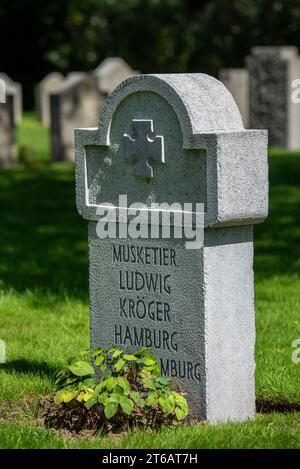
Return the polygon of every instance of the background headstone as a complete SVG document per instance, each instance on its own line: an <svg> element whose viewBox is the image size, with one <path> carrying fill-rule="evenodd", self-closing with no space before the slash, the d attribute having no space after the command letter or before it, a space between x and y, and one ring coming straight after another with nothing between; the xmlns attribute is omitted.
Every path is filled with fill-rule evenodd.
<svg viewBox="0 0 300 469"><path fill-rule="evenodd" d="M254 47L251 51L251 55L246 58L247 67L249 72L250 80L250 126L256 128L266 128L269 132L269 144L273 146L284 147L291 149L295 149L300 148L300 108L299 103L293 103L291 96L293 91L292 84L293 80L300 77L300 62L297 48L292 46L278 47L267 47Z"/></svg>
<svg viewBox="0 0 300 469"><path fill-rule="evenodd" d="M118 57L109 57L102 62L94 71L93 74L95 77L100 91L109 94L124 80L139 73L131 68L124 60Z"/></svg>
<svg viewBox="0 0 300 469"><path fill-rule="evenodd" d="M90 322L92 347L125 346L130 350L145 346L150 348L160 360L163 373L173 377L187 393L191 412L199 418L211 421L244 420L255 414L254 361L255 329L253 283L253 225L264 221L268 209L267 132L263 130L245 130L237 107L231 95L221 82L204 74L145 75L129 78L110 95L102 112L98 129L75 129L76 161L76 195L78 212L89 221ZM150 203L203 203L205 207L204 245L199 249L186 249L185 239L170 238L122 239L100 239L97 235L98 207L107 208L107 202L118 207L119 194L127 194L128 204L135 202L144 203L150 208ZM116 229L129 228L124 217ZM152 168L153 172L148 175L147 166Z"/></svg>
<svg viewBox="0 0 300 469"><path fill-rule="evenodd" d="M5 341L0 339L0 363L6 363L6 345Z"/></svg>
<svg viewBox="0 0 300 469"><path fill-rule="evenodd" d="M6 91L5 102L0 104L0 166L8 166L15 163L17 160L17 150L15 134L15 125L14 114L15 116L14 101L15 95L9 86L7 86Z"/></svg>
<svg viewBox="0 0 300 469"><path fill-rule="evenodd" d="M40 120L44 126L50 126L50 94L63 82L64 78L62 74L58 72L51 72L42 79L36 86L35 92L36 104L37 113Z"/></svg>
<svg viewBox="0 0 300 469"><path fill-rule="evenodd" d="M55 90L50 96L51 118L51 149L53 161L74 161L74 138L73 131L74 127L81 125L92 127L98 125L99 113L105 101L105 96L99 92L94 78L88 74L77 72L72 74L59 86Z"/></svg>
<svg viewBox="0 0 300 469"><path fill-rule="evenodd" d="M249 105L250 107L249 98L249 75L247 69L237 68L230 68L226 69L222 69L219 74L219 78L230 92L234 99L242 116L243 123L245 128L249 128Z"/></svg>
<svg viewBox="0 0 300 469"><path fill-rule="evenodd" d="M19 83L12 80L8 75L4 73L0 73L0 79L4 80L4 81L6 85L7 91L12 98L13 102L13 116L14 122L15 124L19 123L22 119L23 108L23 104L22 85Z"/></svg>

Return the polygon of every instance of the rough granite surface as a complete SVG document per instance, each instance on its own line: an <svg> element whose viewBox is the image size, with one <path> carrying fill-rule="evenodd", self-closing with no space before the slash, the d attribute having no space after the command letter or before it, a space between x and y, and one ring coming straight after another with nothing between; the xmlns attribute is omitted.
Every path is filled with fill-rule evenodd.
<svg viewBox="0 0 300 469"><path fill-rule="evenodd" d="M294 149L300 148L300 108L299 103L293 103L291 97L293 88L292 87L293 80L299 78L300 74L300 60L297 48L291 46L287 47L254 47L251 54L246 60L250 78L250 126L253 128L263 128L268 130L269 134L269 144L272 146Z"/></svg>

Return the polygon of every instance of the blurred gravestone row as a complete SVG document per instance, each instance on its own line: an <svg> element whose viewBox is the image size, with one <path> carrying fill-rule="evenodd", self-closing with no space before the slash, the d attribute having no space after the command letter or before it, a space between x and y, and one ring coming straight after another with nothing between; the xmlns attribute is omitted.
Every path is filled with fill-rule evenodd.
<svg viewBox="0 0 300 469"><path fill-rule="evenodd" d="M268 47L253 47L251 53L245 60L245 69L224 69L220 71L219 77L232 94L241 113L245 128L266 128L269 132L269 145L291 149L300 149L300 104L292 100L292 95L296 79L300 79L300 59L297 48L292 46Z"/></svg>
<svg viewBox="0 0 300 469"><path fill-rule="evenodd" d="M253 47L250 55L245 58L245 68L229 68L220 70L219 77L233 96L241 114L245 128L266 128L269 132L269 145L274 146L295 149L300 148L300 104L292 100L293 87L297 78L300 82L300 59L297 47L289 46L267 47ZM73 72L64 77L60 72L53 72L44 77L35 87L36 112L41 123L50 130L51 153L51 161L74 161L74 148L73 129L77 127L97 127L99 116L108 95L124 80L140 73L131 68L124 60L118 57L111 57L106 59L92 72ZM4 84L4 98L0 104L0 166L8 166L17 162L16 125L20 123L22 116L22 87L20 83L14 82L6 73L0 73L0 83Z"/></svg>
<svg viewBox="0 0 300 469"><path fill-rule="evenodd" d="M51 140L51 157L53 161L74 161L74 144L73 129L81 126L94 127L98 125L99 114L105 102L108 95L125 79L138 73L130 68L128 64L120 58L106 58L92 73L74 72L67 75L64 80L60 80L54 88L53 86L50 92L44 91L42 87L39 99L41 115L45 114L42 109L43 105L50 110L48 111Z"/></svg>
<svg viewBox="0 0 300 469"><path fill-rule="evenodd" d="M0 105L0 166L8 166L15 163L17 160L17 150L15 132L15 125L20 122L22 117L22 87L20 83L14 82L6 73L0 73L0 80L3 85L2 89L3 93L2 99Z"/></svg>
<svg viewBox="0 0 300 469"><path fill-rule="evenodd" d="M74 161L74 149L73 128L78 127L96 127L98 123L98 117L107 97L117 85L127 78L137 74L123 59L115 57L105 59L95 70L88 73L80 72L71 72L65 78L60 72L51 72L36 85L35 92L36 112L41 123L45 126L50 128L51 154L52 161ZM0 79L4 81L3 92L4 96L0 106L0 166L8 166L17 162L16 125L22 120L22 88L20 84L15 82L4 73L0 73Z"/></svg>

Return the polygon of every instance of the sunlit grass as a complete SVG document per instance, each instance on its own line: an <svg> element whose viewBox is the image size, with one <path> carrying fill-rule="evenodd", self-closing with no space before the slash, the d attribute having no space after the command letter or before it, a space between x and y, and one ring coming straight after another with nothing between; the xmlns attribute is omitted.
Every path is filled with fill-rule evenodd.
<svg viewBox="0 0 300 469"><path fill-rule="evenodd" d="M35 113L25 113L21 125L18 126L17 131L17 140L19 148L24 147L30 151L35 154L33 156L45 162L49 160L49 129L43 126L38 122L36 118Z"/></svg>

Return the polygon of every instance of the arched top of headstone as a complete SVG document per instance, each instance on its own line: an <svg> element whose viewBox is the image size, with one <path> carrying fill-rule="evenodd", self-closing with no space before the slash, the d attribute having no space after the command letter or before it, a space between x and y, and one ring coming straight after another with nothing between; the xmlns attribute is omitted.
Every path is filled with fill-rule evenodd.
<svg viewBox="0 0 300 469"><path fill-rule="evenodd" d="M205 205L205 226L227 226L258 223L265 218L267 211L267 133L262 130L244 130L241 116L232 96L223 84L214 78L203 74L170 75L141 75L129 78L120 84L107 100L102 112L98 128L75 128L75 143L77 186L77 208L84 218L91 220L97 219L97 208L106 206L104 201L119 207L118 194L127 194L129 204L140 202L150 207L151 202L183 203L187 200L193 203L199 201Z"/></svg>
<svg viewBox="0 0 300 469"><path fill-rule="evenodd" d="M12 95L14 95L21 92L21 84L15 81L5 73L1 71L0 75L0 79L4 81L6 85L6 90L7 94Z"/></svg>
<svg viewBox="0 0 300 469"><path fill-rule="evenodd" d="M3 72L1 72L0 75L0 79L1 79L5 82L7 83L5 84L9 84L13 85L15 83L14 80L5 73Z"/></svg>
<svg viewBox="0 0 300 469"><path fill-rule="evenodd" d="M121 67L128 70L128 71L132 71L128 64L121 58L119 57L108 57L101 62L99 66L95 69L93 73L97 76L103 76L111 73L117 69Z"/></svg>
<svg viewBox="0 0 300 469"><path fill-rule="evenodd" d="M120 84L107 100L100 119L99 130L99 137L102 144L109 144L109 131L111 120L115 111L121 102L132 93L148 91L158 94L166 100L172 107L177 115L182 130L184 146L189 147L194 135L207 133L240 131L244 129L240 113L232 96L221 82L210 76L203 74L172 74L168 75L141 75L129 78Z"/></svg>
<svg viewBox="0 0 300 469"><path fill-rule="evenodd" d="M131 68L122 58L118 57L109 57L104 60L100 64L93 72L93 76L96 78L100 91L108 94L112 92L121 82L130 77L138 74L139 72Z"/></svg>
<svg viewBox="0 0 300 469"><path fill-rule="evenodd" d="M49 73L38 83L43 86L45 83L47 86L48 82L52 82L54 80L55 82L62 81L64 78L63 74L59 72L54 71Z"/></svg>
<svg viewBox="0 0 300 469"><path fill-rule="evenodd" d="M72 72L67 75L67 76L55 89L53 93L54 94L64 94L64 93L72 90L78 86L83 83L92 84L94 84L93 76L92 78L88 73L82 72Z"/></svg>

